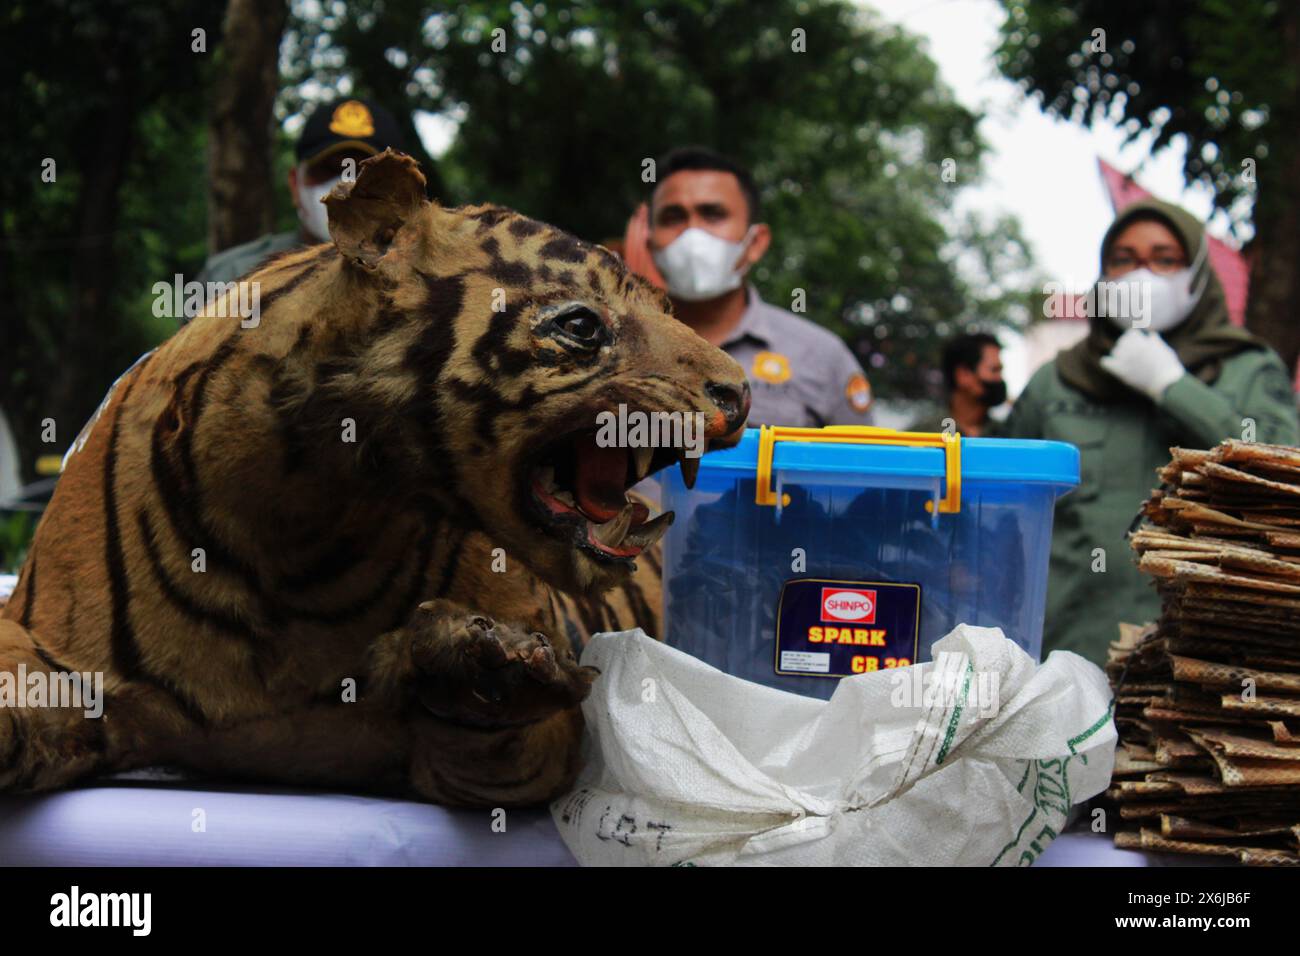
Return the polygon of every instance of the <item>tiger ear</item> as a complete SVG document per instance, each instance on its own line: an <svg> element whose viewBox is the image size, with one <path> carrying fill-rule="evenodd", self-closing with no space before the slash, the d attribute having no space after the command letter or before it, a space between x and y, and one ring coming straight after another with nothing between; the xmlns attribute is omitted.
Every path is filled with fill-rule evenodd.
<svg viewBox="0 0 1300 956"><path fill-rule="evenodd" d="M384 152L363 161L358 165L355 181L338 183L325 198L331 237L342 255L371 271L375 270L379 261L389 249L397 233L427 203L425 189L426 181L416 161L408 155L387 148Z"/></svg>

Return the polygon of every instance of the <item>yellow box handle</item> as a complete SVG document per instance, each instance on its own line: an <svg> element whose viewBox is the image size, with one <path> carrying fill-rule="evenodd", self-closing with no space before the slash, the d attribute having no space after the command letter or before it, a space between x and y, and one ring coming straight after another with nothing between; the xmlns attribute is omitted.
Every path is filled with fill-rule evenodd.
<svg viewBox="0 0 1300 956"><path fill-rule="evenodd" d="M942 449L945 454L946 489L938 505L939 513L958 513L961 505L961 434L911 432L868 426L849 425L814 428L762 425L760 430L755 501L759 506L775 506L777 499L772 480L772 466L776 442L784 440L797 440L814 443L899 445L909 447L933 447ZM782 507L790 503L789 494L782 494ZM928 501L925 509L933 513L934 501Z"/></svg>

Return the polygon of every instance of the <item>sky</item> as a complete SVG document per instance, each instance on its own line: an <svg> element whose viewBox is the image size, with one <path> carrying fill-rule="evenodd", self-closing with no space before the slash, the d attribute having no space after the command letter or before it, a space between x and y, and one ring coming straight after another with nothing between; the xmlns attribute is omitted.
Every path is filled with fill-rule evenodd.
<svg viewBox="0 0 1300 956"><path fill-rule="evenodd" d="M1208 188L1184 188L1181 170L1184 153L1181 137L1155 156L1149 156L1149 135L1124 148L1122 130L1110 123L1087 127L1049 117L1012 82L999 75L994 58L1003 11L997 0L865 0L885 20L924 38L945 82L965 107L986 114L979 130L990 147L984 183L965 190L964 202L976 209L1017 215L1040 268L1053 280L1081 289L1096 279L1099 244L1112 215L1097 169L1098 157L1129 173L1156 196L1182 204L1199 217L1207 218L1213 206Z"/></svg>

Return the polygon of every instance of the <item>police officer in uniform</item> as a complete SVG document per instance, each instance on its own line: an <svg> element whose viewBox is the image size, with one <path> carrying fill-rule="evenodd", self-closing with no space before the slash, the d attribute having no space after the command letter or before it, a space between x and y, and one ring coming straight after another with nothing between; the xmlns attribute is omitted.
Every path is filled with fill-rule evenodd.
<svg viewBox="0 0 1300 956"><path fill-rule="evenodd" d="M303 246L329 241L328 223L325 205L320 201L341 179L348 159L355 164L388 148L404 150L404 140L394 116L370 99L352 98L317 106L305 124L296 147L297 166L288 173L288 186L298 212L299 229L265 236L210 256L196 280L202 283L234 281L251 271L273 255Z"/></svg>
<svg viewBox="0 0 1300 956"><path fill-rule="evenodd" d="M871 424L871 390L860 364L837 334L761 299L753 286L744 282L745 273L766 253L772 237L769 227L758 220L758 194L749 172L724 156L703 148L689 147L672 151L657 164L657 184L651 197L647 246L664 280L677 317L708 341L722 348L743 366L751 383L752 403L749 424L816 427L835 424Z"/></svg>

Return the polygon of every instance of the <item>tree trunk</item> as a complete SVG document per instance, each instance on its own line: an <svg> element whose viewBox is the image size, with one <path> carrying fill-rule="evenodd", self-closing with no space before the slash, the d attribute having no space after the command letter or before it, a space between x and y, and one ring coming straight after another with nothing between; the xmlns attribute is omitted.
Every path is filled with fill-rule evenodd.
<svg viewBox="0 0 1300 956"><path fill-rule="evenodd" d="M69 251L70 310L56 323L59 361L48 391L48 412L57 425L54 443L38 445L36 455L61 454L98 404L103 391L86 385L87 370L95 369L106 332L104 325L119 320L112 301L117 274L115 237L120 213L119 193L127 172L133 146L136 115L135 78L110 67L103 77L104 94L100 109L85 129L85 145L76 154L75 163L80 181L76 215L76 243Z"/></svg>
<svg viewBox="0 0 1300 956"><path fill-rule="evenodd" d="M1278 351L1292 375L1300 358L1300 295L1300 94L1293 84L1279 84L1279 98L1270 121L1270 155L1259 163L1258 185L1254 208L1255 238L1246 326L1271 344ZM1294 72L1300 70L1300 6L1282 3L1280 15L1282 22L1281 39Z"/></svg>
<svg viewBox="0 0 1300 956"><path fill-rule="evenodd" d="M271 230L276 185L273 172L274 101L279 89L279 48L288 13L286 0L230 0L223 25L220 71L215 83L208 141L208 247L211 254L256 238Z"/></svg>

